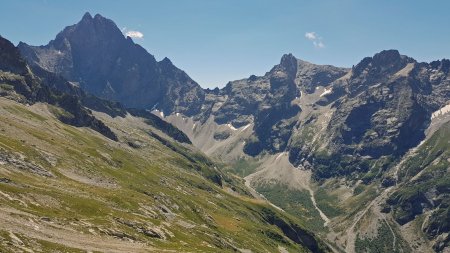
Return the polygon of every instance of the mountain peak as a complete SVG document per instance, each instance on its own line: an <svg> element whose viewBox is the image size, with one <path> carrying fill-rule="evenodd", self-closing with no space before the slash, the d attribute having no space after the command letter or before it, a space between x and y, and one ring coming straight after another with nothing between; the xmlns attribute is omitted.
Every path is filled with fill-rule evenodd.
<svg viewBox="0 0 450 253"><path fill-rule="evenodd" d="M294 66L296 67L297 65L298 60L293 54L289 53L290 54L284 54L281 59L280 64L282 66L286 68L290 68Z"/></svg>
<svg viewBox="0 0 450 253"><path fill-rule="evenodd" d="M280 64L284 65L282 64L286 63L291 63L295 61L296 63L297 59L292 53L287 53L289 54L284 54L281 59Z"/></svg>
<svg viewBox="0 0 450 253"><path fill-rule="evenodd" d="M166 57L164 57L164 59L158 62L163 71L175 70L173 69L177 67L175 67L170 59Z"/></svg>
<svg viewBox="0 0 450 253"><path fill-rule="evenodd" d="M385 75L390 73L394 73L406 66L406 64L416 61L414 59L400 54L398 50L391 49L389 50L384 50L376 54L372 57L366 57L356 65L353 68L353 76L356 76L360 74L366 69L372 69L376 72L372 72L372 74L376 73Z"/></svg>
<svg viewBox="0 0 450 253"><path fill-rule="evenodd" d="M112 20L105 17L100 14L94 14L96 15L92 18L89 13L86 13L78 24L85 24L85 23L96 26L102 29L115 29L120 31L117 26ZM82 22L84 21L89 21L87 22ZM86 18L84 17L87 16Z"/></svg>
<svg viewBox="0 0 450 253"><path fill-rule="evenodd" d="M93 18L89 12L86 12L78 23L74 25L66 27L63 31L58 34L55 40L56 45L57 44L56 48L59 48L65 45L64 42L66 40L70 41L70 44L77 43L81 48L85 43L98 44L102 41L106 43L122 43L126 41L122 33L115 23L111 20L104 17L97 13Z"/></svg>
<svg viewBox="0 0 450 253"><path fill-rule="evenodd" d="M97 13L94 17L95 20L103 19L107 19L101 15Z"/></svg>
<svg viewBox="0 0 450 253"><path fill-rule="evenodd" d="M93 19L90 13L88 12L87 12L83 15L82 20L82 21L86 21L91 20Z"/></svg>
<svg viewBox="0 0 450 253"><path fill-rule="evenodd" d="M69 81L77 82L86 92L109 100L118 101L128 107L143 108L150 108L158 102L160 108L167 112L173 111L191 113L199 111L200 101L204 98L204 91L187 74L180 70L166 57L160 63L142 47L134 43L130 37L126 38L123 33L112 20L97 14L93 17L87 12L79 23L67 27L56 36L48 45L41 47L35 47L21 44L21 49L29 62L55 74L60 74ZM180 87L189 87L193 89L184 88L183 92L179 93ZM199 102L192 103L192 98L196 98ZM162 97L171 97L161 101Z"/></svg>
<svg viewBox="0 0 450 253"><path fill-rule="evenodd" d="M290 53L288 54L284 54L281 59L279 66L289 73L295 75L295 74L297 70L298 60L294 55Z"/></svg>
<svg viewBox="0 0 450 253"><path fill-rule="evenodd" d="M88 21L97 20L95 21L104 20L108 20L108 19L104 17L100 14L98 13L94 15L96 16L93 16L89 13L91 12L86 12L83 16L81 20L81 22L84 21Z"/></svg>
<svg viewBox="0 0 450 253"><path fill-rule="evenodd" d="M8 40L0 36L0 69L4 71L8 71L14 73L24 74L28 72L27 67L25 62L20 55L20 53L16 47Z"/></svg>
<svg viewBox="0 0 450 253"><path fill-rule="evenodd" d="M168 57L164 57L163 60L160 61L160 63L165 64L173 65L171 61Z"/></svg>
<svg viewBox="0 0 450 253"><path fill-rule="evenodd" d="M391 49L389 50L384 50L378 53L373 56L373 61L377 63L385 63L389 62L398 61L401 59L401 56L398 50Z"/></svg>

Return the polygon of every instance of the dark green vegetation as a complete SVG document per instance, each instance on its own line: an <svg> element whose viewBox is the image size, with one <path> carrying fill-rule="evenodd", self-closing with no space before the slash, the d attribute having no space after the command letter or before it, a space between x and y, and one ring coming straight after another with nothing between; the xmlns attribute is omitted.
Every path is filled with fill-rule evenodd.
<svg viewBox="0 0 450 253"><path fill-rule="evenodd" d="M246 159L242 158L238 160L231 166L228 167L232 169L230 171L239 176L243 178L255 172L255 171L259 165L260 164L256 161L251 161L250 159Z"/></svg>
<svg viewBox="0 0 450 253"><path fill-rule="evenodd" d="M319 188L315 193L315 197L317 204L317 205L327 217L332 218L336 217L343 214L345 213L339 208L338 207L340 203L339 204L339 199L334 196L329 195L325 189L321 188Z"/></svg>
<svg viewBox="0 0 450 253"><path fill-rule="evenodd" d="M323 225L324 221L320 217L319 213L315 208L310 198L310 193L305 190L300 190L290 189L285 186L277 184L270 185L269 183L264 185L258 185L256 188L257 191L262 194L273 203L281 208L287 212L297 217L301 217L304 225L314 231L321 231L325 229Z"/></svg>
<svg viewBox="0 0 450 253"><path fill-rule="evenodd" d="M355 251L358 253L379 253L390 252L395 253L406 252L402 247L402 243L391 230L386 222L381 220L377 222L379 225L376 236L372 238L366 238L362 239L358 237L355 243Z"/></svg>

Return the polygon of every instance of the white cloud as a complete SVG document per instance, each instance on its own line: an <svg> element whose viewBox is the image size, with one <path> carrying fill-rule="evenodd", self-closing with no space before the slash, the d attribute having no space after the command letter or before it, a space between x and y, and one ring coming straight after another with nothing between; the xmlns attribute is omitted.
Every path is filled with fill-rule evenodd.
<svg viewBox="0 0 450 253"><path fill-rule="evenodd" d="M322 41L318 41L317 43L317 41L313 41L313 45L317 48L324 48L325 46L323 42Z"/></svg>
<svg viewBox="0 0 450 253"><path fill-rule="evenodd" d="M143 39L144 35L144 34L138 31L134 31L130 30L131 31L126 31L125 35L132 38L139 39Z"/></svg>
<svg viewBox="0 0 450 253"><path fill-rule="evenodd" d="M316 40L317 36L315 32L307 32L306 34L305 32L305 37L309 40Z"/></svg>
<svg viewBox="0 0 450 253"><path fill-rule="evenodd" d="M313 44L315 48L324 48L325 46L325 45L322 40L322 37L320 36L315 32L309 32L305 33L305 38L311 41L312 41Z"/></svg>

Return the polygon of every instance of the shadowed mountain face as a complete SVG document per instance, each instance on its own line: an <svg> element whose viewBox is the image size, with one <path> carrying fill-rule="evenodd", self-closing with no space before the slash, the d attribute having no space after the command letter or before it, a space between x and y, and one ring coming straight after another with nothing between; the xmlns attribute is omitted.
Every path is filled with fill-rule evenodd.
<svg viewBox="0 0 450 253"><path fill-rule="evenodd" d="M125 117L127 113L144 118L148 124L160 130L169 136L182 143L191 143L185 134L170 124L162 120L158 117L142 109L130 109L126 110L121 104L101 99L85 93L83 90L69 82L62 77L36 65L32 72L25 60L21 56L19 50L10 42L0 36L0 96L4 96L19 102L32 104L38 102L42 102L61 107L65 113L57 113L56 116L65 123L77 126L84 126L89 127L114 140L117 140L116 135L106 126L100 121L92 115L90 109L108 114L113 117L120 116Z"/></svg>
<svg viewBox="0 0 450 253"><path fill-rule="evenodd" d="M66 28L56 36L55 40L50 41L48 45L36 47L21 42L18 47L32 67L38 66L48 71L61 75L68 80L78 85L87 92L105 99L121 102L127 107L150 109L154 107L169 113L177 111L190 115L198 113L204 97L204 92L197 83L192 80L188 75L173 65L170 60L166 58L159 62L143 48L133 42L131 38L125 37L113 21L105 18L98 14L93 17L87 12L80 22Z"/></svg>
<svg viewBox="0 0 450 253"><path fill-rule="evenodd" d="M0 37L0 96L23 103L32 104L38 102L44 102L61 108L60 113L55 113L55 116L63 122L71 125L89 127L94 130L113 140L117 140L116 136L103 122L92 116L90 111L82 106L78 96L74 95L75 91L68 93L62 93L51 84L49 82L49 76L41 77L32 72L26 62L21 56L19 50L9 41ZM71 90L70 84L63 80L58 80L58 87L65 90Z"/></svg>

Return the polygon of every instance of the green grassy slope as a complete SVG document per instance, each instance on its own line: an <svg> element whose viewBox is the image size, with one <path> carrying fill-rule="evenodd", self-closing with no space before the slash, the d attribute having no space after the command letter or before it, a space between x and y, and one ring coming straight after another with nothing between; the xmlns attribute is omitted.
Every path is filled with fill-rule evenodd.
<svg viewBox="0 0 450 253"><path fill-rule="evenodd" d="M247 249L253 252L277 252L281 247L290 252L326 251L326 247L302 227L296 219L273 208L265 202L251 198L241 181L214 168L214 163L187 145L180 145L145 123L143 119L131 117L114 119L105 115L103 121L117 134L119 141L115 142L87 128L77 128L59 122L46 104L24 105L0 97L0 252L8 252L32 250L36 252L82 252L86 251L131 252L162 251L189 252L229 252Z"/></svg>

